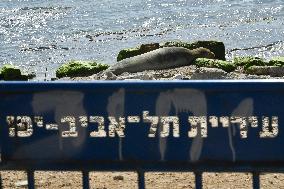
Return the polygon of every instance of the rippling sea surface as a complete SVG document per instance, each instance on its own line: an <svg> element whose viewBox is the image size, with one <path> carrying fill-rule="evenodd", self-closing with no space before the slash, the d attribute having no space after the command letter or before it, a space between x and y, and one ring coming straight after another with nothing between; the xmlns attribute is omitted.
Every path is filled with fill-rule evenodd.
<svg viewBox="0 0 284 189"><path fill-rule="evenodd" d="M62 64L70 60L92 60L112 64L116 62L116 56L120 49L132 47L145 43L160 42L172 40L194 41L199 40L219 40L225 42L227 58L240 55L252 55L269 59L274 56L284 56L284 0L163 0L60 0L1 0L0 5L0 65L9 64L18 65L26 70L36 72L38 80L43 80L47 69L47 78L54 77L56 69Z"/></svg>

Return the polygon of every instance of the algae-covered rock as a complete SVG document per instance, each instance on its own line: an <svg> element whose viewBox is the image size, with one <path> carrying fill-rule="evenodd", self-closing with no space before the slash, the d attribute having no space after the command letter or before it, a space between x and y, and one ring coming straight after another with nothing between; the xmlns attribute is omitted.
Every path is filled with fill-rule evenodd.
<svg viewBox="0 0 284 189"><path fill-rule="evenodd" d="M0 71L3 79L6 80L15 80L21 77L21 70L17 67L10 65L4 65L1 69Z"/></svg>
<svg viewBox="0 0 284 189"><path fill-rule="evenodd" d="M269 75L273 77L283 77L284 75L284 67L274 66L252 66L247 69L244 71L248 74L259 75Z"/></svg>
<svg viewBox="0 0 284 189"><path fill-rule="evenodd" d="M59 67L56 71L56 77L60 78L65 77L74 77L87 76L98 73L99 72L105 70L109 67L107 64L103 64L97 63L93 61L71 61Z"/></svg>
<svg viewBox="0 0 284 189"><path fill-rule="evenodd" d="M201 47L207 48L208 49L215 54L215 59L224 60L225 60L225 47L223 42L215 41L199 41L191 43L187 42L177 41L169 41L171 42L159 43L144 44L138 47L134 48L124 49L120 51L117 57L117 61L124 60L122 59L128 58L146 53L159 48L166 47L183 47L192 50Z"/></svg>
<svg viewBox="0 0 284 189"><path fill-rule="evenodd" d="M245 70L252 66L269 66L269 63L263 59L261 58L256 57L252 57L248 56L249 57L238 57L234 58L234 60L233 61L236 66L243 66Z"/></svg>
<svg viewBox="0 0 284 189"><path fill-rule="evenodd" d="M269 62L269 65L273 66L277 66L281 67L284 66L284 57L276 57L272 58Z"/></svg>
<svg viewBox="0 0 284 189"><path fill-rule="evenodd" d="M15 81L19 80L22 81L26 81L26 80L34 78L35 76L34 74L30 74L22 73L20 69L20 68L17 67L12 65L4 65L0 70L0 78L1 80L10 81Z"/></svg>
<svg viewBox="0 0 284 189"><path fill-rule="evenodd" d="M159 45L162 47L173 47L171 46L179 47L183 47L191 50L194 49L201 47L207 48L208 49L215 54L215 59L224 60L225 60L225 46L223 42L215 41L197 41L192 43L186 42L177 41L173 41L171 42L167 42Z"/></svg>
<svg viewBox="0 0 284 189"><path fill-rule="evenodd" d="M213 59L199 58L195 60L194 64L199 67L217 68L221 69L227 72L231 72L235 70L236 68L236 66L231 62L221 60Z"/></svg>
<svg viewBox="0 0 284 189"><path fill-rule="evenodd" d="M135 56L149 52L157 49L160 48L159 43L153 43L149 44L142 44L141 46L134 48L130 48L121 50L118 55L117 57L117 61L121 61L121 60Z"/></svg>

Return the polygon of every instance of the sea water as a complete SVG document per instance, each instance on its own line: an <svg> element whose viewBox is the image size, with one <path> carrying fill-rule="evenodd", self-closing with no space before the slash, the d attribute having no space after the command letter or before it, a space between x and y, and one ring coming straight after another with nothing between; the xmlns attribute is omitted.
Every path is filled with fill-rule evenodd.
<svg viewBox="0 0 284 189"><path fill-rule="evenodd" d="M144 43L162 42L176 40L188 41L207 40L215 40L224 41L226 48L226 55L229 60L234 56L249 55L270 59L271 57L284 55L284 0L59 0L0 0L0 65L11 64L19 66L30 72L35 72L38 80L49 79L55 76L56 69L65 62L72 60L93 60L109 64L114 64L119 51L124 48L134 47Z"/></svg>

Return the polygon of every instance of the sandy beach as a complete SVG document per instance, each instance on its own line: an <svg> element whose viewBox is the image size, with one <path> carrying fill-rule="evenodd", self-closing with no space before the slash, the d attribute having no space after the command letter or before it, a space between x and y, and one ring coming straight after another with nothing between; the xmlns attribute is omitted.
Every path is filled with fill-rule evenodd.
<svg viewBox="0 0 284 189"><path fill-rule="evenodd" d="M176 173L170 172L156 172L152 173L146 173L145 175L146 189L168 189L172 188L179 189L187 189L194 188L194 175L189 172ZM137 174L133 172L90 172L90 188L95 189L105 189L128 188L132 189L138 188L137 181ZM245 189L252 188L252 177L250 173L204 173L203 178L203 187L206 189L235 189L233 188ZM35 177L36 181L35 186L40 189L50 188L59 188L63 189L72 188L82 188L81 172L52 172L48 171L46 172L36 172ZM5 172L1 172L3 188L27 188L27 180L24 172ZM264 189L275 189L284 187L284 174L260 174L260 186Z"/></svg>

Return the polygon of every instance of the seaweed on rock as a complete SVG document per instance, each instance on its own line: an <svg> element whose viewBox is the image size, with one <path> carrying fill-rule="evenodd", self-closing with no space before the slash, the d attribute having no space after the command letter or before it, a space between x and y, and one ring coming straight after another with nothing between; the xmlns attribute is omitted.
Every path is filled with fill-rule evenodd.
<svg viewBox="0 0 284 189"><path fill-rule="evenodd" d="M22 73L21 69L15 66L11 65L4 65L0 70L0 80L11 81L26 81L35 77L35 74L33 73L28 74L24 73Z"/></svg>
<svg viewBox="0 0 284 189"><path fill-rule="evenodd" d="M284 66L284 57L274 57L269 61L269 65L273 66L277 66L282 67Z"/></svg>
<svg viewBox="0 0 284 189"><path fill-rule="evenodd" d="M249 57L237 57L233 59L233 63L237 66L243 66L245 70L252 66L267 66L270 64L267 61L261 58L256 57L252 57L248 56Z"/></svg>
<svg viewBox="0 0 284 189"><path fill-rule="evenodd" d="M106 64L103 64L92 61L77 61L73 60L69 62L64 64L57 69L56 72L56 77L60 78L65 77L74 77L87 76L98 73L99 72L105 70L110 66Z"/></svg>
<svg viewBox="0 0 284 189"><path fill-rule="evenodd" d="M220 60L212 59L203 58L199 58L195 60L194 64L199 67L205 67L214 68L218 68L223 70L227 72L231 72L235 70L236 68L236 67L232 62Z"/></svg>

